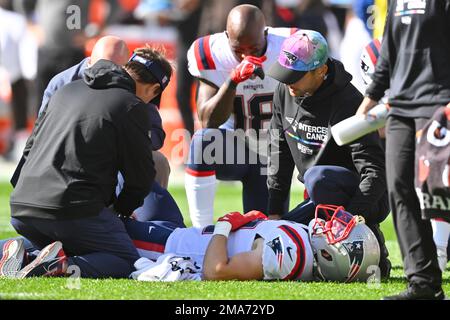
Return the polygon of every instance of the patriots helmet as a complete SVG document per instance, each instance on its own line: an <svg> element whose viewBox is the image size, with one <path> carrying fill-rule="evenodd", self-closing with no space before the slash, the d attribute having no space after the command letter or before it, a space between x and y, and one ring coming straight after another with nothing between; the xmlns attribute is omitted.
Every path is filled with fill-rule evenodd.
<svg viewBox="0 0 450 320"><path fill-rule="evenodd" d="M381 39L375 39L365 46L361 55L360 60L361 75L365 84L370 85L372 81L371 78L375 71L375 67L380 53L381 43Z"/></svg>
<svg viewBox="0 0 450 320"><path fill-rule="evenodd" d="M316 272L321 280L344 282L365 281L376 272L379 263L380 255L380 248L377 240L374 234L365 223L364 218L360 216L349 214L342 206L324 205L318 205L316 208L315 219L311 220L309 227L309 234L313 251L317 266Z"/></svg>

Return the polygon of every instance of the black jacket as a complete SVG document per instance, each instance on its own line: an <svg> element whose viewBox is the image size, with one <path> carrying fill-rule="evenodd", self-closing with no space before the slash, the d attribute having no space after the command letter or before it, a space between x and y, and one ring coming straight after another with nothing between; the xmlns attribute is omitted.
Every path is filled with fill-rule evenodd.
<svg viewBox="0 0 450 320"><path fill-rule="evenodd" d="M382 43L380 57L377 63L372 83L366 91L366 95L372 99L378 101L384 96L384 91L389 88L389 97L388 101L391 107L391 114L412 118L430 118L438 107L450 103L450 0L432 0L402 3L396 0L391 0Z"/></svg>
<svg viewBox="0 0 450 320"><path fill-rule="evenodd" d="M96 215L105 207L113 204L116 211L124 215L130 215L134 210L142 205L144 197L149 193L155 174L152 152L152 144L149 134L151 130L151 116L146 104L135 95L135 83L125 70L109 61L101 60L85 72L83 80L78 80L68 84L57 91L50 101L47 108L38 120L28 141L24 153L25 163L17 169L12 183L17 182L10 199L12 217L35 217L53 219L70 219ZM120 170L124 178L124 186L117 199L115 194L117 175Z"/></svg>
<svg viewBox="0 0 450 320"><path fill-rule="evenodd" d="M385 174L384 154L377 133L369 134L349 145L339 147L332 138L330 130L331 126L355 114L362 100L362 96L350 82L352 78L339 61L329 59L328 64L329 70L327 79L313 96L307 98L291 97L287 86L281 84L276 88L273 101L274 107L270 133L268 182L269 194L269 214L282 214L282 205L289 193L293 170L295 165L299 172L298 178L302 183L304 174L313 165L334 165L344 167L360 175L360 192L356 193L347 208L350 212L368 217L373 213L378 215L382 212L375 212L375 205L379 202L384 211L388 210Z"/></svg>
<svg viewBox="0 0 450 320"><path fill-rule="evenodd" d="M50 81L45 91L39 111L39 115L55 92L65 85L69 83L83 78L85 70L88 66L88 58L86 58L79 63L69 68L54 76ZM153 150L158 150L162 148L166 135L162 126L162 120L158 110L160 102L161 95L152 100L156 103L149 103L148 106L149 110L152 114L152 136Z"/></svg>

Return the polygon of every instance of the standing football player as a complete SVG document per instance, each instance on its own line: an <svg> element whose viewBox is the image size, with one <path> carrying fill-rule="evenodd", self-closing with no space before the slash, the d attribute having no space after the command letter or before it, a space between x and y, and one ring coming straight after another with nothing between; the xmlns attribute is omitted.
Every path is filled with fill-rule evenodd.
<svg viewBox="0 0 450 320"><path fill-rule="evenodd" d="M202 129L196 132L191 143L189 162L186 171L185 183L191 219L194 226L199 227L212 224L214 201L217 179L222 180L241 181L243 185L243 201L244 211L257 210L266 211L268 195L264 170L266 166L264 146L264 133L268 127L272 112L272 103L273 93L277 82L273 79L264 76L264 71L276 60L282 43L297 28L272 28L266 26L264 15L257 7L250 5L241 5L232 9L228 16L226 31L197 39L191 46L188 53L189 72L199 80L197 99L197 107ZM208 159L207 150L215 146L215 153Z"/></svg>

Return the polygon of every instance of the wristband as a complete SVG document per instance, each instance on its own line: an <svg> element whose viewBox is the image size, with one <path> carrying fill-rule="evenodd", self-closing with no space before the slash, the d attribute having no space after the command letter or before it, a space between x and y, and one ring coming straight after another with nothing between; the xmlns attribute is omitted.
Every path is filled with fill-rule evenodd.
<svg viewBox="0 0 450 320"><path fill-rule="evenodd" d="M222 235L226 237L228 237L229 234L232 228L232 224L226 221L220 221L215 224L214 232L213 235Z"/></svg>

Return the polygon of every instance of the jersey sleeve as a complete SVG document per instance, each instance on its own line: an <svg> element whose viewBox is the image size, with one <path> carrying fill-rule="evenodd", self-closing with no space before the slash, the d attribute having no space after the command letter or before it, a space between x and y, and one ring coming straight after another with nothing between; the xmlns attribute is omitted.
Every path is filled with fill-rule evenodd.
<svg viewBox="0 0 450 320"><path fill-rule="evenodd" d="M289 30L289 34L290 32L289 36L294 34L296 32L300 30L299 28L295 27L291 27Z"/></svg>
<svg viewBox="0 0 450 320"><path fill-rule="evenodd" d="M191 75L196 78L200 80L205 80L219 87L225 82L228 76L228 73L220 70L218 67L219 63L213 54L212 49L211 36L206 36L198 39L194 41L189 50L187 55L188 61L188 69Z"/></svg>

